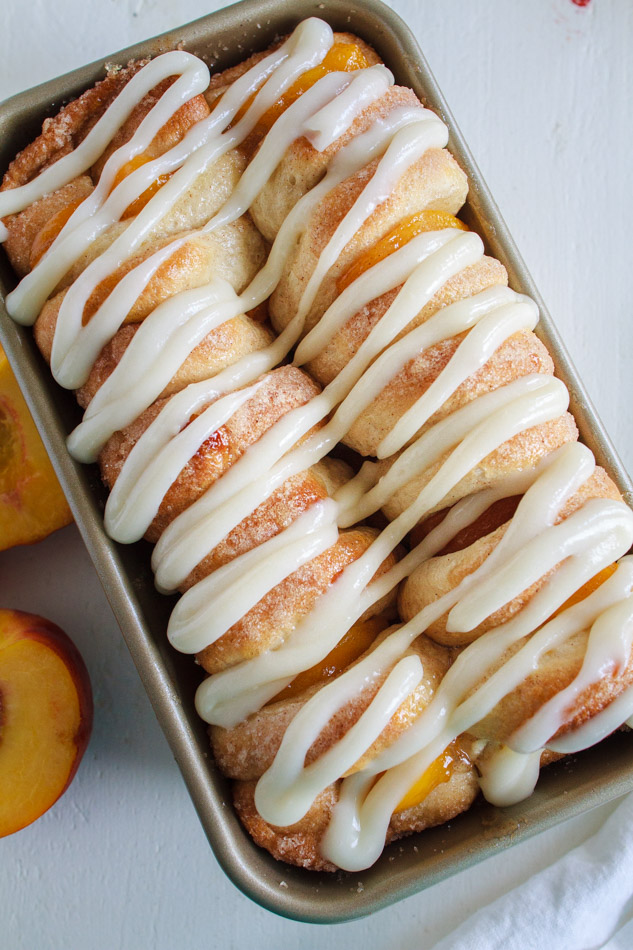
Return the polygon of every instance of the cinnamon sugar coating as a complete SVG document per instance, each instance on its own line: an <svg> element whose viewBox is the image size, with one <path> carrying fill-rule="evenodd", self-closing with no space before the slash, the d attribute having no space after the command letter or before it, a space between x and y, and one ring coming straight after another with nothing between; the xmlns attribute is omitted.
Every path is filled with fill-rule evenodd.
<svg viewBox="0 0 633 950"><path fill-rule="evenodd" d="M329 786L320 793L302 820L290 826L282 828L267 823L259 816L254 803L255 782L236 782L234 786L234 803L241 820L257 844L267 850L278 860L311 870L332 872L338 869L323 857L320 850L320 842L329 824L333 809L338 800L339 783ZM474 769L460 762L448 781L437 785L419 805L393 814L390 821L385 844L406 836L447 822L469 808L477 796L479 788Z"/></svg>
<svg viewBox="0 0 633 950"><path fill-rule="evenodd" d="M340 533L335 544L297 569L270 591L218 640L197 654L198 661L208 673L214 673L274 649L290 637L302 619L309 615L318 599L347 567L361 556L379 533L371 528L364 527ZM395 602L395 592L391 592L374 605L366 615L373 616ZM382 564L375 577L381 576L395 563L396 557L393 553Z"/></svg>
<svg viewBox="0 0 633 950"><path fill-rule="evenodd" d="M474 542L465 549L439 557L431 558L414 571L402 586L399 598L399 609L404 619L408 620L429 604L455 588L467 576L479 567L493 551L507 530L510 522L506 522L494 531ZM439 643L452 646L464 646L488 631L506 622L525 606L547 581L548 573L524 591L516 598L488 617L469 633L449 633L446 629L447 614L442 616L428 627L427 634ZM621 496L614 482L604 470L598 467L562 507L554 523L559 523L581 508L584 503L593 498L605 498L620 501Z"/></svg>
<svg viewBox="0 0 633 950"><path fill-rule="evenodd" d="M221 277L238 289L242 289L261 266L265 252L260 238L250 222L241 219L211 234L195 232L160 265L128 312L126 319L128 323L140 323L162 303L182 291L204 286L214 277ZM169 245L172 237L165 237L154 242L143 252L130 258L107 279L98 286L87 302L84 311L84 323L88 321L105 301L116 284L130 271L162 247ZM49 362L58 315L67 291L63 290L46 302L35 324L35 339L42 354Z"/></svg>
<svg viewBox="0 0 633 950"><path fill-rule="evenodd" d="M232 728L213 727L209 730L215 757L223 771L232 778L250 780L259 778L272 763L288 725L305 704L321 687L317 683L299 696L273 702ZM418 686L400 706L375 741L346 774L351 774L363 768L402 735L429 704L451 662L452 653L422 635L415 640L406 654L420 657L423 669L423 676ZM342 705L313 742L306 755L306 764L309 765L334 746L362 716L393 668L393 664L388 669L365 684L361 691ZM370 648L358 657L349 668L354 666L369 655L396 628L390 628L378 636Z"/></svg>
<svg viewBox="0 0 633 950"><path fill-rule="evenodd" d="M169 524L211 485L265 432L290 409L304 404L319 391L317 385L300 370L286 366L272 372L265 377L259 390L232 415L230 419L207 440L187 463L164 497L157 514L146 534L147 540L155 542ZM102 451L99 458L103 479L108 487L112 488L131 449L162 408L164 401L158 400L133 423L112 436Z"/></svg>

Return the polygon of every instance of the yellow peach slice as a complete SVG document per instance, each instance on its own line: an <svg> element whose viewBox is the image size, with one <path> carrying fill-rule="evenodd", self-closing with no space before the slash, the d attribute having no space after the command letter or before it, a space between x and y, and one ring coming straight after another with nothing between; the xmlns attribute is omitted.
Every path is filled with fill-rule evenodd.
<svg viewBox="0 0 633 950"><path fill-rule="evenodd" d="M450 213L436 210L425 210L412 215L404 219L391 231L365 252L359 256L339 278L337 282L337 289L340 293L366 271L402 247L419 234L426 232L452 228L468 231L467 225Z"/></svg>
<svg viewBox="0 0 633 950"><path fill-rule="evenodd" d="M368 67L369 63L361 47L354 43L336 42L327 53L321 64L305 72L261 117L253 130L241 146L247 152L251 152L272 127L274 123L285 110L320 79L332 72L349 72ZM247 111L255 97L254 92L236 114L233 124L237 123Z"/></svg>
<svg viewBox="0 0 633 950"><path fill-rule="evenodd" d="M38 232L33 242L30 254L30 265L33 270L45 253L51 247L74 212L82 202L82 198L69 203L50 218ZM138 215L153 196L171 177L171 173L165 173L157 177L125 210L120 219L124 220ZM130 160L120 168L113 182L111 191L126 177L138 168L152 160L153 156L148 153L144 153Z"/></svg>
<svg viewBox="0 0 633 950"><path fill-rule="evenodd" d="M552 616L552 618L557 616L568 608L573 606L583 600L591 594L595 592L600 586L614 574L618 565L614 563L601 570L563 603L555 612Z"/></svg>
<svg viewBox="0 0 633 950"><path fill-rule="evenodd" d="M148 202L154 195L169 179L172 173L165 173L157 177L126 209L120 219L123 220L133 217L140 213ZM153 156L149 152L145 152L128 161L120 168L113 181L112 190L126 177L138 168L152 160Z"/></svg>
<svg viewBox="0 0 633 950"><path fill-rule="evenodd" d="M439 785L450 780L456 766L459 761L469 762L468 756L459 744L459 740L454 740L441 755L436 758L410 788L395 809L396 812L403 811L419 804Z"/></svg>
<svg viewBox="0 0 633 950"><path fill-rule="evenodd" d="M74 212L82 202L84 198L80 198L73 201L56 212L43 226L36 235L31 248L30 257L30 264L32 270L35 267L45 253L52 245Z"/></svg>
<svg viewBox="0 0 633 950"><path fill-rule="evenodd" d="M363 621L357 621L334 648L320 663L300 674L269 702L273 703L283 699L291 699L298 695L311 686L318 683L324 683L344 670L371 646L376 637L389 626L389 622L380 616Z"/></svg>
<svg viewBox="0 0 633 950"><path fill-rule="evenodd" d="M32 543L41 540L55 530L70 523L72 515L44 447L4 352L0 349L0 551L18 544Z"/></svg>

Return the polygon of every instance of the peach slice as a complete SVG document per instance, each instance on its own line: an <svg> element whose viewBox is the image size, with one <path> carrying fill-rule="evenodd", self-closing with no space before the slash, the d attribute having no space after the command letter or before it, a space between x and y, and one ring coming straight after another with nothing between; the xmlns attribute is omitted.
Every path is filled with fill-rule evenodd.
<svg viewBox="0 0 633 950"><path fill-rule="evenodd" d="M135 216L141 212L145 206L154 195L171 177L171 173L167 173L158 176L139 197L134 200L126 209L120 219L124 220ZM148 152L145 152L126 162L119 170L113 182L111 191L126 177L138 168L152 160L153 156Z"/></svg>
<svg viewBox="0 0 633 950"><path fill-rule="evenodd" d="M284 111L320 79L331 72L348 72L369 67L369 62L360 46L354 43L336 42L327 53L320 65L309 70L296 80L281 98L276 101L260 118L250 135L242 142L240 147L250 154L269 131L275 122ZM238 111L233 121L233 126L242 118L254 100L256 93L253 93Z"/></svg>
<svg viewBox="0 0 633 950"><path fill-rule="evenodd" d="M614 574L618 566L617 563L613 563L600 571L573 594L553 613L552 619L556 617L568 608L575 605L593 593L607 580Z"/></svg>
<svg viewBox="0 0 633 950"><path fill-rule="evenodd" d="M52 245L74 212L84 200L83 197L70 202L55 213L42 227L35 236L30 253L30 266L33 270Z"/></svg>
<svg viewBox="0 0 633 950"><path fill-rule="evenodd" d="M439 785L450 780L459 761L470 764L469 758L457 739L452 742L439 757L435 759L410 788L396 807L395 812L406 810L419 804Z"/></svg>
<svg viewBox="0 0 633 950"><path fill-rule="evenodd" d="M364 652L368 649L379 634L389 626L389 622L382 616L377 616L366 620L361 620L356 622L327 656L320 663L298 675L283 689L270 700L270 704L285 699L292 699L316 683L323 684L335 676L342 672Z"/></svg>
<svg viewBox="0 0 633 950"><path fill-rule="evenodd" d="M451 228L468 231L468 227L459 219L450 213L436 210L425 210L416 213L402 220L391 231L353 261L347 270L342 273L337 282L337 289L339 294L366 271L402 247L418 235L426 232Z"/></svg>
<svg viewBox="0 0 633 950"><path fill-rule="evenodd" d="M55 530L70 523L72 516L44 447L4 352L0 349L0 551L18 544L32 543L41 540Z"/></svg>
<svg viewBox="0 0 633 950"><path fill-rule="evenodd" d="M19 611L0 609L0 837L6 836L32 823L52 806L69 786L86 748L92 727L93 705L89 676L81 655L69 637L53 623L41 617Z"/></svg>

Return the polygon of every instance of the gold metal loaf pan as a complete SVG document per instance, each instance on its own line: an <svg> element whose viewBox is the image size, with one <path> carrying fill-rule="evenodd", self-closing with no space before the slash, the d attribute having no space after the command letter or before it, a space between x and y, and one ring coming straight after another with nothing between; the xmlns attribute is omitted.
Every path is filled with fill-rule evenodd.
<svg viewBox="0 0 633 950"><path fill-rule="evenodd" d="M211 760L205 726L194 711L193 696L198 677L190 658L175 653L167 644L165 632L173 600L157 595L149 566L150 547L143 542L125 548L107 538L101 524L105 495L96 467L77 466L65 451L65 437L81 419L73 395L56 387L33 342L31 331L14 325L0 304L0 338L13 365L65 489L79 527L160 722L173 751L217 859L236 886L261 905L283 916L316 923L330 923L360 917L408 896L550 826L633 789L633 754L630 737L622 732L577 757L545 769L530 800L502 811L482 802L449 824L388 846L376 866L359 874L321 875L280 864L253 844L233 813L228 787ZM313 15L326 19L335 29L353 31L374 46L400 83L411 87L451 128L450 149L470 177L470 197L462 216L485 239L489 252L506 264L513 288L534 297L541 311L540 331L572 396L571 403L583 439L613 476L629 502L633 489L570 364L549 317L411 33L394 12L376 0L350 5L348 0L248 0L109 57L108 61L123 64L131 59L156 54L179 45L206 60L213 69L223 69L270 44L276 36L290 31L300 19ZM14 97L0 106L0 171L4 171L14 155L38 134L42 120L103 75L103 60ZM0 292L4 297L16 282L4 254L0 251Z"/></svg>

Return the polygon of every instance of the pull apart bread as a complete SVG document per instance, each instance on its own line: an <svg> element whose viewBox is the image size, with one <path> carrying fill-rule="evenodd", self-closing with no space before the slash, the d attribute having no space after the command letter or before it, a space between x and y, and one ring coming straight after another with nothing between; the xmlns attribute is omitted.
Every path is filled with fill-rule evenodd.
<svg viewBox="0 0 633 950"><path fill-rule="evenodd" d="M68 440L74 457L98 462L110 492L104 522L114 540L155 542L152 565L159 591L180 591L167 636L207 671L195 697L221 771L234 780L235 807L255 841L285 861L315 869L366 869L389 840L446 821L469 807L479 792L500 806L530 795L543 763L590 745L627 722L633 713L633 560L633 518L616 487L578 438L565 387L553 374L552 359L534 331L539 316L534 302L508 288L505 267L485 254L482 240L455 217L467 196L467 178L448 151L446 125L393 77L363 41L311 18L272 49L211 78L204 62L179 50L114 71L44 124L42 134L8 167L0 196L4 246L21 281L6 301L13 319L29 325L59 384L75 391L86 415Z"/></svg>

